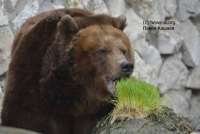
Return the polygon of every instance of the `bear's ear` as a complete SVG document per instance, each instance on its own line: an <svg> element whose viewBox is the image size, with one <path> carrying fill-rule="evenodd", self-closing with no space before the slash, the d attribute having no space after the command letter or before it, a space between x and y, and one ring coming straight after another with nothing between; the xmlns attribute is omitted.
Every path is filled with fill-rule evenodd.
<svg viewBox="0 0 200 134"><path fill-rule="evenodd" d="M65 15L65 17L64 15L58 23L57 26L58 31L63 35L66 35L72 33L72 34L77 33L79 29L78 30L78 26L74 19L70 16L69 15Z"/></svg>
<svg viewBox="0 0 200 134"><path fill-rule="evenodd" d="M125 30L124 29L126 26L126 16L125 15L121 15L116 18L117 20L117 28L121 30Z"/></svg>

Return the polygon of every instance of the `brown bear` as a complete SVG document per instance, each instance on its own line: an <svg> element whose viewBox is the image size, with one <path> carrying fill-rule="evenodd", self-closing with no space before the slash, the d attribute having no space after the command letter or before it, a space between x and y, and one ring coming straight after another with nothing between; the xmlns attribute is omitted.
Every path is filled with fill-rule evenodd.
<svg viewBox="0 0 200 134"><path fill-rule="evenodd" d="M2 112L2 125L27 129L46 134L90 134L92 129L99 120L112 109L112 105L105 102L106 98L111 97L115 90L115 81L130 76L133 70L134 66L133 54L129 40L123 31L126 25L126 17L122 15L118 17L113 17L104 14L96 15L88 11L80 9L59 9L52 11L46 12L31 18L26 21L18 32L13 43L11 55L11 60L7 74L7 80Z"/></svg>

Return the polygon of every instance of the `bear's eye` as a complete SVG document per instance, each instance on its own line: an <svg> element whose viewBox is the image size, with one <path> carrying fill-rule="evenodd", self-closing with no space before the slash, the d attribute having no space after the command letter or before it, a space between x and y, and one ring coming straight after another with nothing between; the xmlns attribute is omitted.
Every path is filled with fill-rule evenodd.
<svg viewBox="0 0 200 134"><path fill-rule="evenodd" d="M99 54L104 55L108 52L104 49L100 49L102 50L99 50Z"/></svg>
<svg viewBox="0 0 200 134"><path fill-rule="evenodd" d="M126 52L126 50L122 50L123 55L126 55L127 50Z"/></svg>

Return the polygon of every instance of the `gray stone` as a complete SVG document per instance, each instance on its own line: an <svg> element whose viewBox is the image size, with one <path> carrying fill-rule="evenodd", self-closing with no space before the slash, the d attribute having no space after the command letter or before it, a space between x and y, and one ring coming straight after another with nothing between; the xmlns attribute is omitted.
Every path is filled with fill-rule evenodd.
<svg viewBox="0 0 200 134"><path fill-rule="evenodd" d="M192 95L190 90L171 90L169 91L163 95L162 99L161 104L171 108L177 113L185 117L188 117L189 115L189 107L190 109L189 101L191 97L191 95Z"/></svg>
<svg viewBox="0 0 200 134"><path fill-rule="evenodd" d="M4 14L3 9L3 5L1 4L2 2L2 0L0 0L0 26L8 25L8 17Z"/></svg>
<svg viewBox="0 0 200 134"><path fill-rule="evenodd" d="M13 21L24 8L28 1L26 0L4 0L4 8L9 20L9 22Z"/></svg>
<svg viewBox="0 0 200 134"><path fill-rule="evenodd" d="M136 0L125 0L126 3L132 6L133 6Z"/></svg>
<svg viewBox="0 0 200 134"><path fill-rule="evenodd" d="M198 5L198 0L177 0L177 9L176 16L180 21L184 21L190 17L190 16L194 15L196 11L199 7L196 7L197 3Z"/></svg>
<svg viewBox="0 0 200 134"><path fill-rule="evenodd" d="M83 8L83 3L81 3L84 1L79 0L67 0L66 3L66 7L69 8ZM88 3L88 0L83 0L85 1L84 2Z"/></svg>
<svg viewBox="0 0 200 134"><path fill-rule="evenodd" d="M0 133L3 134L40 134L32 131L16 128L10 127L1 126L0 129Z"/></svg>
<svg viewBox="0 0 200 134"><path fill-rule="evenodd" d="M101 13L109 14L109 10L108 10L106 5L103 0L97 0L99 1L96 0L92 0L88 2L88 7L86 8L92 11L96 14L103 14Z"/></svg>
<svg viewBox="0 0 200 134"><path fill-rule="evenodd" d="M82 4L84 8L85 9L89 9L87 8L89 5L89 1L91 0L85 0L81 2L83 3ZM104 2L105 2L105 1L104 0Z"/></svg>
<svg viewBox="0 0 200 134"><path fill-rule="evenodd" d="M165 7L165 0L147 0L150 1L152 4L152 8L153 12L150 14L149 18L147 18L145 19L156 21L164 21L165 20L165 16L166 16L164 5Z"/></svg>
<svg viewBox="0 0 200 134"><path fill-rule="evenodd" d="M143 20L147 20L153 13L153 8L155 4L155 0L136 0L133 5L133 8L136 14L140 16Z"/></svg>
<svg viewBox="0 0 200 134"><path fill-rule="evenodd" d="M12 27L15 34L17 31L26 20L31 17L36 15L38 13L39 7L42 2L42 0L31 0L33 1L28 1L28 2L24 8L20 13L12 22Z"/></svg>
<svg viewBox="0 0 200 134"><path fill-rule="evenodd" d="M198 3L195 4L195 15L196 15L200 14L200 7L199 9L200 5L200 1L198 0Z"/></svg>
<svg viewBox="0 0 200 134"><path fill-rule="evenodd" d="M53 3L52 3L55 9L64 8L66 7L66 3L70 0L54 0ZM81 6L80 8L82 8Z"/></svg>
<svg viewBox="0 0 200 134"><path fill-rule="evenodd" d="M149 83L154 84L152 85L158 86L158 78L162 63L162 60L159 52L154 46L150 45L148 48L144 57L144 59L146 63L147 64L151 66L152 70L151 74L150 75L150 79Z"/></svg>
<svg viewBox="0 0 200 134"><path fill-rule="evenodd" d="M53 3L48 0L43 0L43 1L40 6L38 10L38 14L49 11L55 9L54 5L53 4Z"/></svg>
<svg viewBox="0 0 200 134"><path fill-rule="evenodd" d="M111 15L114 16L118 16L122 14L124 14L125 10L125 2L122 0L111 0L107 1L106 5L107 5Z"/></svg>
<svg viewBox="0 0 200 134"><path fill-rule="evenodd" d="M175 22L175 25L171 24L173 25L162 25L165 27L172 27L175 29L173 30L159 30L157 34L157 48L161 54L173 54L177 52L179 52L180 49L183 43L183 39L184 39L182 35L181 34L181 28L179 23L177 22L179 21L173 20L169 20L167 21L171 21Z"/></svg>
<svg viewBox="0 0 200 134"><path fill-rule="evenodd" d="M197 130L200 130L200 93L196 93L194 94L193 94L191 99L190 102L190 107L191 105L190 110L189 117L190 119L194 124Z"/></svg>
<svg viewBox="0 0 200 134"><path fill-rule="evenodd" d="M148 31L144 31L143 28L143 21L132 9L128 8L125 9L125 14L127 17L127 24L128 24L125 29L124 31L127 35L129 38L131 43L133 43L139 38L144 36L147 32Z"/></svg>
<svg viewBox="0 0 200 134"><path fill-rule="evenodd" d="M184 43L181 51L183 55L183 61L187 66L194 67L200 65L200 39L199 41L200 36L199 31L198 33L197 29L192 22L189 19L185 21L186 22L181 23L181 28L182 34L184 38Z"/></svg>
<svg viewBox="0 0 200 134"><path fill-rule="evenodd" d="M8 26L2 26L4 27L0 27L0 75L4 74L7 70L10 59L10 52L11 46L14 36L12 32L9 28Z"/></svg>
<svg viewBox="0 0 200 134"><path fill-rule="evenodd" d="M140 54L142 59L144 60L146 64L150 66L152 70L151 70L149 83L153 84L153 85L157 86L158 82L158 77L160 69L162 64L162 60L160 54L157 49L153 46L148 44L145 39L146 38L139 38L136 42L132 44L132 45L135 51L136 50Z"/></svg>
<svg viewBox="0 0 200 134"><path fill-rule="evenodd" d="M163 94L164 93L170 89L182 90L185 87L186 79L187 81L188 71L185 65L182 63L181 58L182 57L181 54L177 54L177 55L170 56L165 59L161 69L159 77L159 81L158 85L161 93Z"/></svg>
<svg viewBox="0 0 200 134"><path fill-rule="evenodd" d="M178 51L180 48L182 44L178 41L178 44L177 41L174 39L177 39L172 37L174 36L172 36L167 32L161 31L160 33L159 31L158 40L158 47L157 47L160 53L163 54L172 54L176 52L178 52Z"/></svg>
<svg viewBox="0 0 200 134"><path fill-rule="evenodd" d="M196 27L199 33L200 33L200 14L196 15L190 18L190 19ZM199 6L200 6L200 5L199 4Z"/></svg>
<svg viewBox="0 0 200 134"><path fill-rule="evenodd" d="M2 105L4 94L2 88L0 86L0 115L2 110ZM1 123L1 119L0 117L0 121Z"/></svg>
<svg viewBox="0 0 200 134"><path fill-rule="evenodd" d="M149 84L150 80L150 75L152 71L152 68L144 62L142 58L141 58L137 52L134 52L135 67L133 73L131 77L133 77L133 78L148 82Z"/></svg>
<svg viewBox="0 0 200 134"><path fill-rule="evenodd" d="M156 20L160 21L165 19L165 10L164 8L165 0L136 0L133 5L133 8L137 15L138 15L144 20Z"/></svg>
<svg viewBox="0 0 200 134"><path fill-rule="evenodd" d="M145 62L151 66L154 66L156 61L157 63L158 61L159 66L162 62L161 57L158 51L155 47L150 45L146 42L145 38L138 38L136 42L132 45L135 50L139 52L142 57L142 60L143 58Z"/></svg>
<svg viewBox="0 0 200 134"><path fill-rule="evenodd" d="M195 9L197 2L198 4L198 0L186 1L182 0L182 1L186 3L184 3L185 6L187 11L192 14L195 13L196 9L196 7ZM179 1L180 1L180 0L179 0Z"/></svg>
<svg viewBox="0 0 200 134"><path fill-rule="evenodd" d="M200 66L193 68L191 71L187 81L186 86L188 88L195 89L199 89L200 91Z"/></svg>
<svg viewBox="0 0 200 134"><path fill-rule="evenodd" d="M17 4L20 0L8 0L7 3L11 4L9 5L11 9L14 9L15 8Z"/></svg>
<svg viewBox="0 0 200 134"><path fill-rule="evenodd" d="M175 0L165 0L165 5L164 5L166 17L169 17L167 18L172 17L173 17L176 12L177 6L177 1Z"/></svg>
<svg viewBox="0 0 200 134"><path fill-rule="evenodd" d="M0 76L0 87L2 90L3 92L4 90L6 79L6 74L4 74ZM1 91L1 90L0 89L0 91Z"/></svg>

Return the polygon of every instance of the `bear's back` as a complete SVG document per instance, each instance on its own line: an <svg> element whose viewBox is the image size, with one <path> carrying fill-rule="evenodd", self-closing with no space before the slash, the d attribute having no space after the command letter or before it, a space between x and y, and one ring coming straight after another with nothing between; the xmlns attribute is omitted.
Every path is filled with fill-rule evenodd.
<svg viewBox="0 0 200 134"><path fill-rule="evenodd" d="M41 23L43 23L43 24L40 30L39 28L35 28L41 32L43 29L43 32L42 33L46 35L46 39L47 39L52 36L51 35L51 34L55 34L56 26L57 24L63 16L67 14L73 17L81 17L90 16L94 14L86 10L79 9L73 8L75 9L60 9L43 13L36 16L30 18L26 20L26 21L21 27L17 33L15 37L14 41L12 45L12 50L11 55L13 54L18 43L19 44L20 44L19 41L23 40L24 36L30 32L34 29L34 26L36 26ZM50 21L51 23L51 24L49 23ZM48 28L47 26L48 24ZM41 38L40 36L39 38Z"/></svg>
<svg viewBox="0 0 200 134"><path fill-rule="evenodd" d="M43 62L43 58L47 50L53 43L55 39L57 31L57 24L63 16L67 14L73 17L81 17L94 15L88 11L80 9L60 9L44 13L41 14L28 19L22 26L19 30L16 36L12 45L11 59L9 67L7 74L7 80L5 88L5 94L3 103L2 118L2 125L10 125L15 124L15 127L21 127L27 124L19 123L19 120L24 120L24 122L28 121L30 117L25 115L21 116L20 117L21 113L30 113L34 110L36 111L38 110L33 108L37 107L39 109L43 109L42 102L39 92L39 83L41 70ZM27 129L33 129L33 128L30 124L36 124L33 122L27 125ZM43 129L38 127L35 130ZM38 117L41 115L37 115Z"/></svg>
<svg viewBox="0 0 200 134"><path fill-rule="evenodd" d="M17 33L12 46L11 57L11 61L9 66L9 70L7 74L8 83L9 85L11 84L17 86L20 82L22 86L23 84L21 83L29 83L28 80L30 80L30 86L34 79L38 82L39 77L44 55L49 46L51 46L55 40L57 31L57 24L60 20L65 14L68 14L73 17L81 17L93 15L93 14L85 10L77 9L59 9L57 10L51 11L44 13L41 14L28 19L22 26ZM6 86L5 90L9 90L10 86ZM17 83L13 83L13 79L15 79ZM9 81L10 77L11 77L12 81ZM26 79L24 79L24 76L26 76ZM19 89L21 88L15 87L15 88ZM29 79L30 75L32 77ZM25 89L20 89L23 90Z"/></svg>

